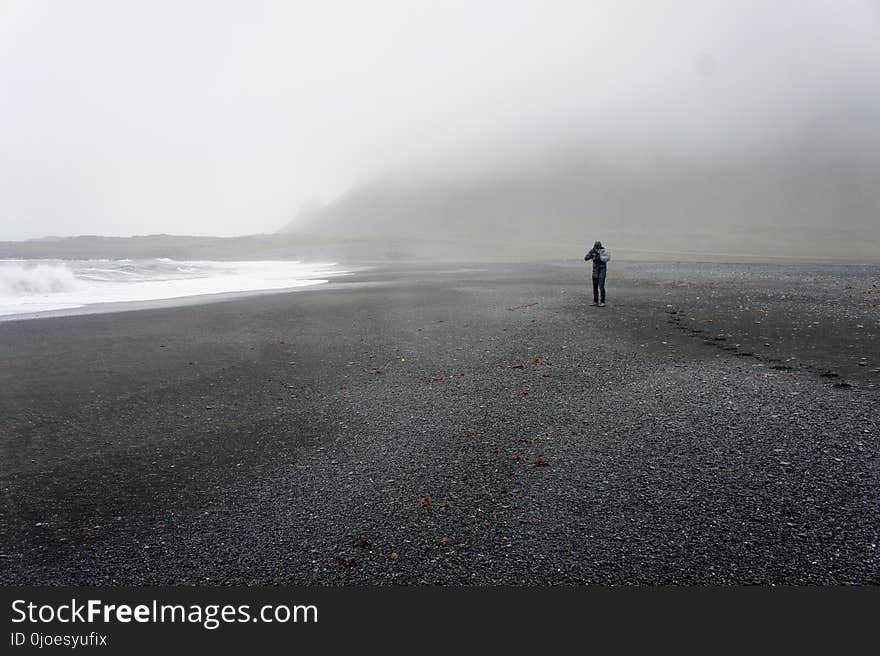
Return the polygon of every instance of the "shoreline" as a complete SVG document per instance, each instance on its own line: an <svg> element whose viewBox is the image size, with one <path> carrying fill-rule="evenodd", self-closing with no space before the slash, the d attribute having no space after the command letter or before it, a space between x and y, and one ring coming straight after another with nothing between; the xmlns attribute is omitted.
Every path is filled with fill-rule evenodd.
<svg viewBox="0 0 880 656"><path fill-rule="evenodd" d="M93 314L99 314L196 305L226 301L249 296L271 293L288 293L331 283L338 279L344 279L365 271L365 266L313 272L318 275L298 279L285 286L272 285L263 288L257 287L235 289L235 284L229 285L233 289L212 291L176 289L168 296L107 300L76 302L66 302L59 299L68 294L43 293L40 300L34 300L28 304L51 306L45 309L21 311L12 304L13 311L0 312L0 322ZM40 260L51 266L58 264L64 265L63 271L79 284L95 283L90 277L82 278L65 263L93 262L93 260ZM138 294L132 292L140 284L151 284L174 281L174 279L157 277L139 280L129 289L123 281L121 290L127 290L129 296L145 296L142 292ZM163 258L159 260L173 264L201 265L216 264L209 261L174 261ZM110 285L112 289L120 290L120 282L109 279L98 280L98 285ZM208 277L202 275L189 278L178 278L176 282L185 284ZM13 290L18 284L27 287L29 280L18 280L13 276L11 283ZM264 262L243 261L244 264L277 264L277 261ZM316 263L318 267L324 268L328 266L337 267L336 263ZM0 260L0 264L7 262L20 263L28 260ZM99 296L108 294L106 287ZM296 265L302 265L300 261L293 261ZM68 292L63 287L59 292ZM24 276L26 269L18 275Z"/></svg>
<svg viewBox="0 0 880 656"><path fill-rule="evenodd" d="M85 304L73 307L22 313L0 314L0 323L12 321L25 321L74 316L193 306L237 300L253 296L290 293L294 292L337 289L339 285L358 284L370 279L369 272L388 273L393 277L404 270L413 270L421 272L478 271L486 267L550 266L583 268L579 258L554 262L474 262L434 261L426 263L417 261L393 262L371 260L349 264L344 270L325 280L306 281L302 284L294 287L208 293L139 301L114 301ZM830 258L820 261L789 257L786 262L709 260L649 260L615 259L615 266L626 265L641 267L680 265L688 266L725 267L755 266L786 269L795 267L829 269L839 268L878 269L880 263L840 261ZM347 278L346 282L334 282L337 277Z"/></svg>
<svg viewBox="0 0 880 656"><path fill-rule="evenodd" d="M141 301L114 301L84 304L74 307L13 314L0 314L0 322L15 321L24 321L86 315L102 314L203 305L271 294L285 294L309 290L315 287L323 287L334 284L329 279L310 281L294 287L198 294Z"/></svg>

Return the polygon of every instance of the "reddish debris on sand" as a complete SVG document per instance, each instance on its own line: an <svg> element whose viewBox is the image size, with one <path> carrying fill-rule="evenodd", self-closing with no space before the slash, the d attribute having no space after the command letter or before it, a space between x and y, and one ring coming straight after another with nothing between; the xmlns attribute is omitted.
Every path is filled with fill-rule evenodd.
<svg viewBox="0 0 880 656"><path fill-rule="evenodd" d="M441 537L441 542L445 545L450 545L454 543L454 539L447 537L443 537L442 539Z"/></svg>
<svg viewBox="0 0 880 656"><path fill-rule="evenodd" d="M500 452L498 448L490 448L489 450L488 448L488 453L495 454L499 454Z"/></svg>
<svg viewBox="0 0 880 656"><path fill-rule="evenodd" d="M432 382L444 382L444 377L434 377L433 379L432 377Z"/></svg>
<svg viewBox="0 0 880 656"><path fill-rule="evenodd" d="M528 396L529 393L528 390L521 390L519 393L520 396Z"/></svg>
<svg viewBox="0 0 880 656"><path fill-rule="evenodd" d="M474 432L470 431L467 431L466 436L467 438L471 438L475 436Z"/></svg>
<svg viewBox="0 0 880 656"><path fill-rule="evenodd" d="M533 463L533 467L545 467L550 466L550 463L540 454L537 459Z"/></svg>
<svg viewBox="0 0 880 656"><path fill-rule="evenodd" d="M550 378L552 374L546 373L541 376L544 378Z"/></svg>
<svg viewBox="0 0 880 656"><path fill-rule="evenodd" d="M513 460L518 461L519 461L523 460L523 456L519 454L515 454L513 457Z"/></svg>
<svg viewBox="0 0 880 656"><path fill-rule="evenodd" d="M522 364L518 364L516 365L512 365L511 368L514 369L524 369L525 367L526 366Z"/></svg>
<svg viewBox="0 0 880 656"><path fill-rule="evenodd" d="M366 549L372 546L372 542L364 536L360 536L353 541L352 546L359 548Z"/></svg>
<svg viewBox="0 0 880 656"><path fill-rule="evenodd" d="M420 499L420 507L425 508L429 507L433 505L433 501L432 497L428 496L427 496Z"/></svg>
<svg viewBox="0 0 880 656"><path fill-rule="evenodd" d="M542 365L546 363L538 357L535 357L533 360L533 364L536 365Z"/></svg>
<svg viewBox="0 0 880 656"><path fill-rule="evenodd" d="M336 563L336 567L353 567L357 565L357 560L353 558L348 559L339 559Z"/></svg>
<svg viewBox="0 0 880 656"><path fill-rule="evenodd" d="M522 438L518 439L518 441L519 443L530 444L532 443L532 440L527 438Z"/></svg>

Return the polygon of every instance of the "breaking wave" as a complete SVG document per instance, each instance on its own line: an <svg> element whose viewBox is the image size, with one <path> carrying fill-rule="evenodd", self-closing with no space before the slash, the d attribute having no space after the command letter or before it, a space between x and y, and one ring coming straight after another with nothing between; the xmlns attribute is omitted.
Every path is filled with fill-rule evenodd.
<svg viewBox="0 0 880 656"><path fill-rule="evenodd" d="M165 258L138 260L0 260L0 315L28 314L50 310L69 309L97 303L149 301L234 292L249 292L286 289L327 282L330 277L346 273L333 263L306 264L296 261L177 261Z"/></svg>
<svg viewBox="0 0 880 656"><path fill-rule="evenodd" d="M48 295L76 291L80 286L79 281L73 271L65 264L33 263L12 262L0 262L0 297L7 296L17 296Z"/></svg>

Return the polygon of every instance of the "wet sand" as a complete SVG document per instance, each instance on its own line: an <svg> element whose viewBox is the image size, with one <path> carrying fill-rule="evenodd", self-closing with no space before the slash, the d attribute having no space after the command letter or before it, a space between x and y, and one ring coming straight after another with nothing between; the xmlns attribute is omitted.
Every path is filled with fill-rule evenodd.
<svg viewBox="0 0 880 656"><path fill-rule="evenodd" d="M351 277L345 283L206 304L0 323L0 581L5 584L464 584L880 583L878 461L880 426L880 267L729 265L614 262L609 270L609 306L589 308L587 269L581 264L377 268Z"/></svg>

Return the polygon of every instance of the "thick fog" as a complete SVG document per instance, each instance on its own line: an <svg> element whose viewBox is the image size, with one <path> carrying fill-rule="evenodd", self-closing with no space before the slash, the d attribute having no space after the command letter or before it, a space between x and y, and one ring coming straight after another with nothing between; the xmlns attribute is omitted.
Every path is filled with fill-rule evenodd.
<svg viewBox="0 0 880 656"><path fill-rule="evenodd" d="M611 222L637 235L649 219L656 230L689 231L697 221L701 238L692 247L718 248L711 237L739 221L748 229L778 225L782 231L837 227L857 241L877 236L880 203L880 2L865 0L761 0L636 2L621 1L311 2L0 0L0 240L82 234L124 235L162 233L224 236L277 231L394 231L410 217L474 237L455 222L488 220L478 233L483 239L503 225L534 238L546 218L552 240L576 238L572 225Z"/></svg>

